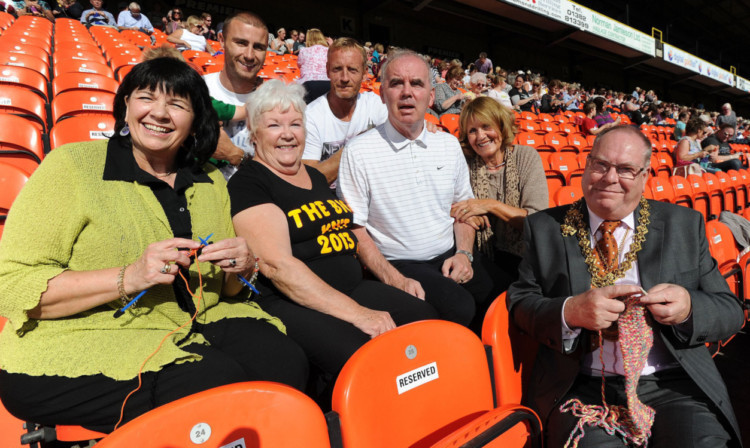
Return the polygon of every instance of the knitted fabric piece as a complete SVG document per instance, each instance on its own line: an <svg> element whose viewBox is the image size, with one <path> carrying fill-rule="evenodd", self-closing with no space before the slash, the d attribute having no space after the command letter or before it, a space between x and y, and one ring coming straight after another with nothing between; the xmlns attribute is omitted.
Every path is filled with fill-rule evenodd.
<svg viewBox="0 0 750 448"><path fill-rule="evenodd" d="M627 297L625 301L626 309L619 318L619 339L625 374L625 390L627 398L627 406L607 405L604 392L605 379L602 374L602 405L585 405L578 399L570 399L560 407L560 412L570 412L579 419L567 441L565 447L577 448L579 440L585 436L585 426L599 426L609 434L621 437L624 442L638 446L645 446L650 436L655 413L652 408L644 404L638 399L636 391L640 376L653 343L653 331L647 320L645 307L640 302L638 297Z"/></svg>

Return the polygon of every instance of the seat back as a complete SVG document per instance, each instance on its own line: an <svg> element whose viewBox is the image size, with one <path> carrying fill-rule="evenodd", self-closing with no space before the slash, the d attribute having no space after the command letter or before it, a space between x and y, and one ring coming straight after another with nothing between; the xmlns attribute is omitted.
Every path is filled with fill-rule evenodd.
<svg viewBox="0 0 750 448"><path fill-rule="evenodd" d="M16 85L4 85L0 91L0 112L11 114L22 117L34 125L37 130L41 132L46 132L47 128L47 121L46 102L41 96L26 88Z"/></svg>
<svg viewBox="0 0 750 448"><path fill-rule="evenodd" d="M339 414L343 446L363 448L400 447L426 448L460 428L467 422L493 409L492 387L484 345L471 331L460 325L448 321L429 320L407 324L380 335L365 344L346 363L336 382L333 394L333 410Z"/></svg>
<svg viewBox="0 0 750 448"><path fill-rule="evenodd" d="M459 133L459 114L444 114L440 116L440 124L447 129L449 133L453 134L454 136L458 137Z"/></svg>
<svg viewBox="0 0 750 448"><path fill-rule="evenodd" d="M53 127L50 133L50 145L51 149L55 149L60 146L70 143L95 140L100 139L106 139L112 136L114 132L115 122L114 117L102 115L103 116L77 116L62 120Z"/></svg>
<svg viewBox="0 0 750 448"><path fill-rule="evenodd" d="M35 170L44 158L44 145L40 134L34 124L20 117L8 114L0 114L0 127L3 131L0 134L0 162L5 164L14 165L29 175Z"/></svg>
<svg viewBox="0 0 750 448"><path fill-rule="evenodd" d="M651 189L653 195L653 199L664 202L673 203L675 202L675 195L671 183L667 179L660 177L650 177L647 182Z"/></svg>
<svg viewBox="0 0 750 448"><path fill-rule="evenodd" d="M734 238L729 227L717 220L711 220L706 225L706 231L709 242L709 249L713 257L717 260L720 270L729 264L736 262L739 254Z"/></svg>
<svg viewBox="0 0 750 448"><path fill-rule="evenodd" d="M0 69L0 85L13 85L28 89L41 96L43 100L47 101L48 97L47 86L47 80L39 73L29 68L13 66L2 66Z"/></svg>
<svg viewBox="0 0 750 448"><path fill-rule="evenodd" d="M538 349L538 343L520 331L510 319L506 304L506 292L503 292L492 304L485 315L482 328L482 342L492 348L493 372L496 397L498 405L513 404L521 403L522 394L524 385L528 382Z"/></svg>
<svg viewBox="0 0 750 448"><path fill-rule="evenodd" d="M275 383L259 381L232 384L197 393L164 405L138 417L107 436L96 445L100 448L163 447L189 447L213 448L242 446L246 448L297 448L301 447L326 448L330 446L325 418L321 410L309 397L290 387Z"/></svg>
<svg viewBox="0 0 750 448"><path fill-rule="evenodd" d="M113 79L106 76L95 74L71 72L62 74L52 81L52 89L53 97L65 92L73 90L78 91L100 91L116 93L119 83Z"/></svg>
<svg viewBox="0 0 750 448"><path fill-rule="evenodd" d="M56 96L52 102L51 107L53 123L56 123L63 118L79 115L111 115L113 112L113 106L115 94L109 92L67 91Z"/></svg>
<svg viewBox="0 0 750 448"><path fill-rule="evenodd" d="M49 78L49 63L42 60L38 57L26 54L16 53L5 51L0 51L0 66L6 65L11 66L24 67L35 71L43 76L47 81Z"/></svg>
<svg viewBox="0 0 750 448"><path fill-rule="evenodd" d="M674 175L669 178L674 194L674 203L676 204L685 206L689 208L693 208L693 192L691 186L685 178L677 175Z"/></svg>
<svg viewBox="0 0 750 448"><path fill-rule="evenodd" d="M561 187L554 193L554 197L555 205L558 206L571 204L583 196L581 186L566 186Z"/></svg>
<svg viewBox="0 0 750 448"><path fill-rule="evenodd" d="M0 158L0 216L6 216L13 202L29 178L28 174L19 168L15 166L3 163Z"/></svg>

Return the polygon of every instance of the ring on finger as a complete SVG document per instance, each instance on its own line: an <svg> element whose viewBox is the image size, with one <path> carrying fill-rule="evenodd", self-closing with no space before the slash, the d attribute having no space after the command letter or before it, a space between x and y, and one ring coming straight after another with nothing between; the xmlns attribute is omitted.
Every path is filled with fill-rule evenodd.
<svg viewBox="0 0 750 448"><path fill-rule="evenodd" d="M236 260L236 259L233 258L229 260L229 262L231 267L235 267L237 263Z"/></svg>
<svg viewBox="0 0 750 448"><path fill-rule="evenodd" d="M163 274L167 274L170 270L171 269L171 265L168 263L166 263L160 270L159 272Z"/></svg>
<svg viewBox="0 0 750 448"><path fill-rule="evenodd" d="M464 208L463 211L463 213L466 213L470 210L468 208Z"/></svg>

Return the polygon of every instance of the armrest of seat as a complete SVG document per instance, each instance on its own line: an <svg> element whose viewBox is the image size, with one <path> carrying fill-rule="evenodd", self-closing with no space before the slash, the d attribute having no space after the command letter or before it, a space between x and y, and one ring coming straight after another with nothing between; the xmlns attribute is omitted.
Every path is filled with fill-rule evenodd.
<svg viewBox="0 0 750 448"><path fill-rule="evenodd" d="M500 446L512 448L516 447L522 448L531 440L531 447L542 447L542 427L541 422L535 411L520 405L506 405L491 410L474 419L436 443L432 448L444 448L460 446L464 448L476 448L485 446L491 442L502 442Z"/></svg>

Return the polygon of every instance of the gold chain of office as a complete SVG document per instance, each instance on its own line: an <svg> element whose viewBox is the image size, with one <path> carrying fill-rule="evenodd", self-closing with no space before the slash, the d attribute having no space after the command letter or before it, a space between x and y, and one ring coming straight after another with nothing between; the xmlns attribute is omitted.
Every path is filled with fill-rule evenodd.
<svg viewBox="0 0 750 448"><path fill-rule="evenodd" d="M640 201L640 215L632 242L623 262L616 270L602 274L603 270L598 267L595 253L591 246L590 234L588 224L584 224L582 211L584 204L582 198L575 202L568 211L561 227L563 237L578 234L579 245L592 278L592 287L597 288L614 285L615 281L623 277L636 259L637 254L641 249L647 233L650 220L650 207L646 199L642 197Z"/></svg>

